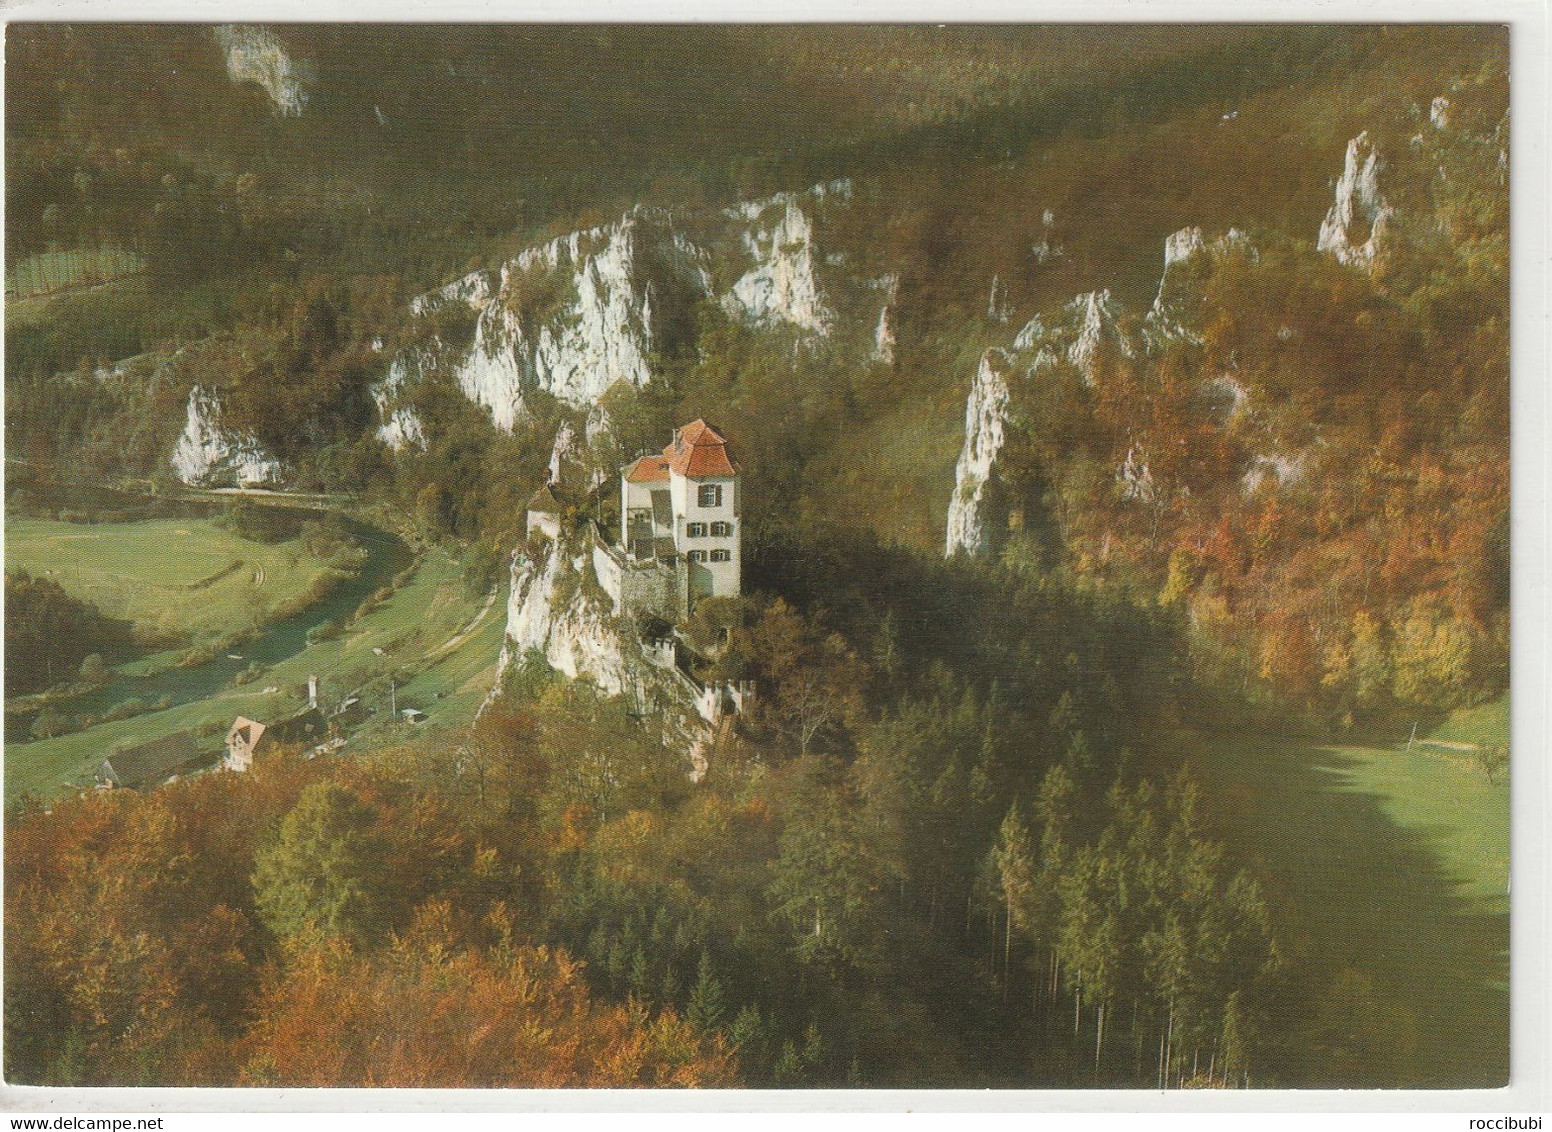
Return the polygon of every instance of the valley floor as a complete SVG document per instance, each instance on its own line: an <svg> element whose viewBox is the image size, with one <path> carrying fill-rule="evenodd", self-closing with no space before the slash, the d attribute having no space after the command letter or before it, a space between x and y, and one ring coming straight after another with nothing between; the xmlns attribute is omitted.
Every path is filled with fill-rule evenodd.
<svg viewBox="0 0 1552 1132"><path fill-rule="evenodd" d="M121 523L88 524L32 518L8 518L5 525L7 570L24 570L59 582L69 593L98 607L106 616L128 620L147 632L180 633L200 642L267 622L300 600L327 574L327 564L304 551L296 540L271 545L242 538L209 519L186 517Z"/></svg>
<svg viewBox="0 0 1552 1132"><path fill-rule="evenodd" d="M428 728L467 726L493 682L504 629L502 593L470 596L465 590L458 561L442 550L427 551L411 578L386 601L329 640L319 641L270 668L246 685L227 688L208 698L53 739L15 745L6 752L5 799L31 794L45 799L87 783L100 760L116 747L145 742L189 728L205 736L201 744L218 751L226 728L239 713L263 721L291 713L299 706L290 694L316 673L327 700L361 688L366 705L377 713L356 733L362 741L391 727L405 726L389 719L391 706L420 708L429 715ZM387 684L390 673L402 681L392 695Z"/></svg>
<svg viewBox="0 0 1552 1132"><path fill-rule="evenodd" d="M1333 745L1235 736L1201 738L1196 756L1218 830L1261 878L1293 980L1288 1017L1271 1020L1280 1083L1317 1087L1497 1087L1508 1080L1509 1018L1509 786L1503 779L1491 785L1480 769L1446 751ZM1480 732L1480 721L1458 715L1438 729L1438 735ZM1502 700L1484 713L1498 720L1488 729L1506 733L1507 702Z"/></svg>

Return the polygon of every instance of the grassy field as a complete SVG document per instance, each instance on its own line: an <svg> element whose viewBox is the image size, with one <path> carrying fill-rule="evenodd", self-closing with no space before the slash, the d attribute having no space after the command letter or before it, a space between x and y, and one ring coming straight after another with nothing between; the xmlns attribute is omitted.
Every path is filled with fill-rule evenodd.
<svg viewBox="0 0 1552 1132"><path fill-rule="evenodd" d="M7 299L21 299L76 287L93 285L143 271L146 265L141 257L121 248L110 246L102 248L47 252L28 257L17 262L7 274L5 285Z"/></svg>
<svg viewBox="0 0 1552 1132"><path fill-rule="evenodd" d="M242 539L207 520L184 518L108 524L76 524L37 519L7 520L5 567L56 580L71 595L92 604L108 616L129 620L139 629L160 635L189 634L195 641L216 639L271 619L277 611L291 607L327 574L327 565L307 554L296 540L271 545Z"/></svg>
<svg viewBox="0 0 1552 1132"><path fill-rule="evenodd" d="M12 747L6 752L6 800L29 794L45 799L87 783L101 758L116 747L142 742L185 729L208 732L202 743L216 753L233 718L240 713L264 721L289 715L303 705L307 676L318 674L322 700L332 703L348 691L364 688L364 700L376 713L360 734L362 740L410 725L389 722L389 675L400 677L399 704L428 711L431 726L452 728L468 723L493 681L505 623L505 609L500 591L494 600L465 594L458 561L441 551L429 551L407 584L332 640L321 641L265 671L258 679L209 698L54 739Z"/></svg>
<svg viewBox="0 0 1552 1132"><path fill-rule="evenodd" d="M1336 1087L1488 1087L1504 1085L1508 1072L1508 919L1509 793L1502 779L1494 785L1471 763L1438 751L1310 744L1302 741L1219 736L1199 741L1197 757L1210 809L1223 839L1263 878L1290 979L1279 1017L1271 1019L1276 1074L1284 1083ZM1507 700L1448 719L1437 734L1507 734Z"/></svg>
<svg viewBox="0 0 1552 1132"><path fill-rule="evenodd" d="M1460 709L1452 713L1437 727L1428 734L1427 738L1480 745L1510 745L1510 719L1508 698L1504 697L1490 703L1471 708Z"/></svg>

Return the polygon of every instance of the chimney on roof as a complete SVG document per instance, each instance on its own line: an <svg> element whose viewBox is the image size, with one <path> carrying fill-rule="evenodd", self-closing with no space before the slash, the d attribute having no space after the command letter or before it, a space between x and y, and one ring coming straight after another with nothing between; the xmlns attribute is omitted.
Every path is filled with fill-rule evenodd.
<svg viewBox="0 0 1552 1132"><path fill-rule="evenodd" d="M316 709L318 706L317 689L317 678L315 674L310 674L308 680L308 705L309 709Z"/></svg>

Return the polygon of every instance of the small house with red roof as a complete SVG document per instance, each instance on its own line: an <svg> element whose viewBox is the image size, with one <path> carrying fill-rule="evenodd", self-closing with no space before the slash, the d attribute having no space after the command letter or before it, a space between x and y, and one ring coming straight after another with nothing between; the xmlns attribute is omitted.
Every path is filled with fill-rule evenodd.
<svg viewBox="0 0 1552 1132"><path fill-rule="evenodd" d="M608 584L622 571L637 573L647 566L672 574L673 614L683 616L700 598L741 594L741 519L740 470L723 437L703 419L676 429L671 443L660 453L646 454L621 470L621 523L617 546L611 548L616 568L597 571L620 611L633 603L627 591L643 587Z"/></svg>

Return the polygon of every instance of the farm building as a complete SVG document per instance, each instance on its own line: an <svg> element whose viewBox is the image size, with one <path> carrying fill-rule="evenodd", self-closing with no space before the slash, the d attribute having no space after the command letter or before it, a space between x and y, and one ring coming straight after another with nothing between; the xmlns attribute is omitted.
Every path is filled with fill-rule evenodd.
<svg viewBox="0 0 1552 1132"><path fill-rule="evenodd" d="M241 773L251 769L254 755L283 745L294 744L311 748L328 738L329 725L322 712L316 707L308 707L293 715L268 725L242 716L236 718L226 737L226 755L222 764L224 768Z"/></svg>
<svg viewBox="0 0 1552 1132"><path fill-rule="evenodd" d="M192 732L184 731L113 753L101 763L96 776L99 785L109 788L142 789L155 786L210 761L213 755L201 751Z"/></svg>
<svg viewBox="0 0 1552 1132"><path fill-rule="evenodd" d="M268 729L263 723L238 715L226 737L226 755L222 768L240 773L244 773L251 769L254 754Z"/></svg>

